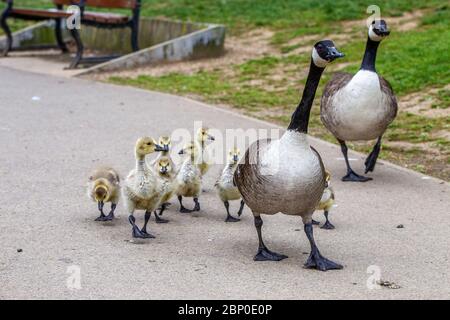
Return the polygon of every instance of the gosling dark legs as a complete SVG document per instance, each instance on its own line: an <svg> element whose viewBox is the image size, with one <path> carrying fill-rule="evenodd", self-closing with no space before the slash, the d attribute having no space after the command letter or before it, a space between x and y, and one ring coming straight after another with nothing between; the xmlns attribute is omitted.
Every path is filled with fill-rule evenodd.
<svg viewBox="0 0 450 320"><path fill-rule="evenodd" d="M164 219L160 217L165 210L167 205L168 204L164 203L161 205L161 209L159 213L159 215L155 209L154 213L155 217L155 222L159 224L164 223L168 223L169 221L170 220Z"/></svg>
<svg viewBox="0 0 450 320"><path fill-rule="evenodd" d="M98 204L98 209L100 212L100 216L95 219L95 221L104 221L105 217L103 210L104 204L102 201L99 201Z"/></svg>
<svg viewBox="0 0 450 320"><path fill-rule="evenodd" d="M365 173L372 172L374 171L375 165L381 149L381 142L382 136L380 136L377 141L372 151L367 158L365 162L365 167L366 165L365 172Z"/></svg>
<svg viewBox="0 0 450 320"><path fill-rule="evenodd" d="M261 228L262 230L263 221L260 216L254 216L254 221L258 236L259 240L259 244L258 251L254 258L255 261L279 261L284 259L288 257L287 256L270 251L265 245L262 239L262 235Z"/></svg>
<svg viewBox="0 0 450 320"><path fill-rule="evenodd" d="M325 271L335 269L341 269L344 267L332 261L327 259L321 255L315 243L313 235L313 227L312 223L308 223L304 225L304 230L307 236L311 246L311 252L309 258L305 264L305 268L314 268L321 271Z"/></svg>
<svg viewBox="0 0 450 320"><path fill-rule="evenodd" d="M325 219L326 217L326 222L324 224L321 228L321 229L325 229L330 230L335 229L334 225L330 223L329 219L328 218L328 214L329 214L328 210L325 210L324 213Z"/></svg>
<svg viewBox="0 0 450 320"><path fill-rule="evenodd" d="M372 180L372 178L358 175L352 169L349 162L348 157L348 149L345 142L346 141L338 140L340 144L342 153L343 153L347 168L347 174L342 179L342 181L364 182L371 180Z"/></svg>
<svg viewBox="0 0 450 320"><path fill-rule="evenodd" d="M190 210L184 207L182 203L182 196L178 196L178 199L180 204L180 208L179 212L184 213L189 213L197 211L200 211L200 205L199 201L197 197L194 197L193 200L195 205L193 210Z"/></svg>
<svg viewBox="0 0 450 320"><path fill-rule="evenodd" d="M142 239L149 238L155 238L155 237L147 232L147 224L151 216L151 212L147 211L146 210L145 217L145 221L142 230L139 229L135 223L135 218L132 213L129 217L129 221L132 226L132 236L135 238L144 238Z"/></svg>
<svg viewBox="0 0 450 320"><path fill-rule="evenodd" d="M240 207L238 213L237 213L239 217L242 215L245 204L244 200L241 200L240 205Z"/></svg>
<svg viewBox="0 0 450 320"><path fill-rule="evenodd" d="M225 220L225 222L237 222L241 220L230 215L229 208L229 203L228 201L224 201L224 204L227 212L227 216Z"/></svg>

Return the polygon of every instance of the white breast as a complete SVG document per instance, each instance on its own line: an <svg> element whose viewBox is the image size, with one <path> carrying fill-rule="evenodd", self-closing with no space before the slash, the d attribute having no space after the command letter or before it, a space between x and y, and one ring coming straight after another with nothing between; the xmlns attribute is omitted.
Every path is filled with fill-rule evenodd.
<svg viewBox="0 0 450 320"><path fill-rule="evenodd" d="M386 128L386 119L389 115L389 108L384 101L378 76L375 72L364 70L360 70L347 85L337 92L333 98L332 103L332 108L336 124L334 130L337 137L343 140L371 140L376 138L382 134Z"/></svg>

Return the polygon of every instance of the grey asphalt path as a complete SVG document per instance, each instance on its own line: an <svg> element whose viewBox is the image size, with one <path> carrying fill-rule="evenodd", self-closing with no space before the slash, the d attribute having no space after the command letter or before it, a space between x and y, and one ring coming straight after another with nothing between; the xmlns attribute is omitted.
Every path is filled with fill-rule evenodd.
<svg viewBox="0 0 450 320"><path fill-rule="evenodd" d="M166 134L177 128L193 129L193 122L199 120L222 131L228 128L271 128L269 124L251 119L180 97L76 79L67 79L41 75L0 67L0 238L0 298L108 299L113 298L138 299L267 299L355 299L450 298L449 256L450 222L450 188L448 183L381 162L373 175L375 180L365 184L341 183L338 178L344 174L344 165L338 147L315 139L311 140L332 172L338 207L334 208L331 218L337 229L332 231L314 229L318 246L325 256L345 265L344 270L324 272L302 269L309 247L300 219L281 215L264 218L264 236L270 249L289 255L289 259L278 262L253 262L258 242L251 213L246 208L241 223L225 224L223 206L211 189L222 166L213 167L204 180L207 191L201 196L202 211L194 216L178 214L176 200L165 216L172 221L166 225L157 225L151 220L150 229L158 238L137 243L130 242L131 232L122 203L118 208L119 217L112 225L93 222L97 214L96 205L88 201L84 187L89 171L99 163L115 166L123 176L134 166L133 144L138 136ZM366 283L370 275L366 271L370 266L381 271L381 278L401 285L400 289L368 289ZM81 273L81 289L69 289L66 282L77 265ZM352 153L354 167L361 173L363 166L362 155ZM143 219L143 213L137 215L139 225ZM231 205L236 212L238 203ZM323 221L321 213L316 219Z"/></svg>

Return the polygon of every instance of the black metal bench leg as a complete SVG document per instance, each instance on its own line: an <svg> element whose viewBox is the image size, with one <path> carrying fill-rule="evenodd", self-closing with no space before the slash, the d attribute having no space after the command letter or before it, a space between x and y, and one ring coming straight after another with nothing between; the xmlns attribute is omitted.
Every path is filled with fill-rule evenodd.
<svg viewBox="0 0 450 320"><path fill-rule="evenodd" d="M7 41L5 49L3 51L2 56L7 56L9 52L12 48L12 44L13 40L12 36L11 31L7 23L7 20L9 13L10 10L7 8L2 14L0 20L0 25L6 36L7 37Z"/></svg>
<svg viewBox="0 0 450 320"><path fill-rule="evenodd" d="M139 34L139 23L134 21L131 27L131 45L133 52L139 51L139 42L138 38Z"/></svg>
<svg viewBox="0 0 450 320"><path fill-rule="evenodd" d="M55 36L57 43L58 46L64 54L68 52L68 49L65 42L64 42L62 34L62 20L60 19L55 19Z"/></svg>
<svg viewBox="0 0 450 320"><path fill-rule="evenodd" d="M74 59L72 61L69 67L69 69L76 69L82 59L83 55L83 49L84 51L83 43L82 43L80 35L77 29L75 27L74 29L70 29L70 32L72 36L76 43L77 49L76 55Z"/></svg>

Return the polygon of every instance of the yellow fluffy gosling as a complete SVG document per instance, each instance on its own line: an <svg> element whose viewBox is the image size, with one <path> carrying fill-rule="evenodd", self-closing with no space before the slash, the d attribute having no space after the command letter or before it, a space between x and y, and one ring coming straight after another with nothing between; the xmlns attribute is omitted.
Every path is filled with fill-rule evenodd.
<svg viewBox="0 0 450 320"><path fill-rule="evenodd" d="M155 165L155 169L158 174L160 180L162 184L162 188L161 192L162 196L160 201L161 205L160 211L158 214L156 210L154 212L156 223L166 223L170 221L160 217L163 213L169 204L168 202L172 197L175 193L176 185L175 177L176 175L172 166L172 161L167 157L160 157L157 161Z"/></svg>
<svg viewBox="0 0 450 320"><path fill-rule="evenodd" d="M335 201L335 195L330 183L331 177L330 173L326 170L326 186L319 204L316 209L317 210L324 210L324 215L326 219L326 221L322 227L320 228L325 229L329 229L327 230L335 229L334 225L329 222L328 216L329 212L333 205ZM321 224L313 219L313 224L317 224L315 225Z"/></svg>
<svg viewBox="0 0 450 320"><path fill-rule="evenodd" d="M209 159L210 157L209 152L207 147L209 141L213 141L216 139L209 133L209 129L205 127L201 127L197 132L196 143L198 145L199 153L199 157L198 166L200 170L201 176L205 175L206 173L209 169L211 164Z"/></svg>
<svg viewBox="0 0 450 320"><path fill-rule="evenodd" d="M97 221L109 221L113 220L114 216L114 212L119 201L120 193L120 179L118 173L114 169L107 167L101 167L94 170L90 175L87 189L89 198L98 203L98 209L100 212L100 216L94 220ZM104 204L111 201L111 209L108 215L106 217L103 211Z"/></svg>
<svg viewBox="0 0 450 320"><path fill-rule="evenodd" d="M218 195L224 204L227 212L227 216L224 222L236 222L241 220L230 215L229 208L229 201L241 199L240 208L237 214L240 218L245 204L237 187L234 183L233 178L238 162L239 162L240 150L236 148L234 148L229 151L227 163L215 185Z"/></svg>

